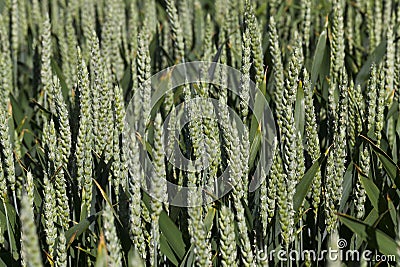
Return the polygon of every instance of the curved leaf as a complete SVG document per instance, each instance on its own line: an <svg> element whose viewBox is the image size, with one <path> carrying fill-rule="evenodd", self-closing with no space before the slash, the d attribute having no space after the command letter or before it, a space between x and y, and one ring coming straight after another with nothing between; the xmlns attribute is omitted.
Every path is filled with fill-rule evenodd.
<svg viewBox="0 0 400 267"><path fill-rule="evenodd" d="M397 255L399 248L395 240L380 230L372 227L348 215L344 214L339 214L339 220L344 224L351 230L360 238L367 242L373 248L378 250L382 253L386 255Z"/></svg>
<svg viewBox="0 0 400 267"><path fill-rule="evenodd" d="M400 186L400 169L392 159L380 148L370 139L369 138L362 135L359 135L366 141L367 141L374 151L376 155L377 155L388 175L394 182L399 190Z"/></svg>

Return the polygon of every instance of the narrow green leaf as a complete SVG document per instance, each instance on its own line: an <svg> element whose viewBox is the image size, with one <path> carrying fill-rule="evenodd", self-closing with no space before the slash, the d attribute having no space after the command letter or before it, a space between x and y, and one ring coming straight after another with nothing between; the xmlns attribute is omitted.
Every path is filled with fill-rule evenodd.
<svg viewBox="0 0 400 267"><path fill-rule="evenodd" d="M367 225L374 225L374 224L378 219L379 221L379 215L377 210L376 209L372 209L366 218L365 217L364 223ZM359 238L357 238L356 241L356 248L359 249L363 242L363 240Z"/></svg>
<svg viewBox="0 0 400 267"><path fill-rule="evenodd" d="M313 86L315 86L317 79L318 79L319 71L321 68L322 63L324 58L324 55L326 47L327 39L326 30L324 30L320 35L318 41L315 52L312 66L311 75L311 81Z"/></svg>
<svg viewBox="0 0 400 267"><path fill-rule="evenodd" d="M252 168L261 144L261 137L262 139L261 129L258 127L256 132L255 133L253 141L251 144L249 158L249 167Z"/></svg>
<svg viewBox="0 0 400 267"><path fill-rule="evenodd" d="M330 148L317 160L314 163L304 175L296 187L296 191L293 199L294 209L297 212L301 206L311 186L313 179L318 171L320 170L320 167L329 152Z"/></svg>
<svg viewBox="0 0 400 267"><path fill-rule="evenodd" d="M56 60L52 59L51 62L52 69L53 69L59 79L63 97L65 98L63 99L69 99L69 92L67 92L73 88L69 88L65 81L65 77L63 72L59 66Z"/></svg>
<svg viewBox="0 0 400 267"><path fill-rule="evenodd" d="M121 89L122 87L123 92L127 92L129 89L129 85L131 78L131 72L130 68L127 68L124 73L121 79L120 83ZM124 94L125 96L125 93Z"/></svg>
<svg viewBox="0 0 400 267"><path fill-rule="evenodd" d="M376 48L370 56L369 56L367 60L362 67L357 75L355 85L363 85L368 81L371 65L374 63L378 64L382 59L384 56L386 52L386 40L383 40Z"/></svg>
<svg viewBox="0 0 400 267"><path fill-rule="evenodd" d="M169 245L167 240L166 239L164 235L161 235L160 238L160 249L163 254L164 255L176 266L178 265L178 261L173 251Z"/></svg>
<svg viewBox="0 0 400 267"><path fill-rule="evenodd" d="M162 233L165 237L168 243L176 254L178 256L179 260L182 260L185 255L185 248L186 248L185 244L183 240L182 234L178 227L175 224L169 217L165 211L161 211L163 212L160 214L159 221L160 229Z"/></svg>
<svg viewBox="0 0 400 267"><path fill-rule="evenodd" d="M380 194L378 187L374 184L374 182L367 178L362 176L360 176L360 180L372 205L378 212L379 210Z"/></svg>
<svg viewBox="0 0 400 267"><path fill-rule="evenodd" d="M7 265L0 257L0 267L6 267L10 265Z"/></svg>
<svg viewBox="0 0 400 267"><path fill-rule="evenodd" d="M6 228L8 235L8 240L11 254L14 260L18 260L20 258L19 257L16 240L16 213L14 207L9 203L4 203L3 201L3 206L1 206L3 212L6 219L5 224L6 222Z"/></svg>
<svg viewBox="0 0 400 267"><path fill-rule="evenodd" d="M10 95L10 100L12 107L12 114L15 121L19 127L21 127L23 126L22 122L26 121L25 120L26 115L22 108L20 101L16 100L13 95Z"/></svg>
<svg viewBox="0 0 400 267"><path fill-rule="evenodd" d="M391 197L387 196L388 207L391 219L395 227L393 228L397 229L398 225L396 224L398 224L397 219L397 210L393 202L390 198Z"/></svg>
<svg viewBox="0 0 400 267"><path fill-rule="evenodd" d="M382 253L386 255L397 255L398 251L398 247L395 241L389 236L380 230L372 227L348 215L344 214L339 214L339 220L344 224L351 230L360 238L367 242L373 248L378 250Z"/></svg>
<svg viewBox="0 0 400 267"><path fill-rule="evenodd" d="M194 246L192 245L188 251L186 256L185 259L180 266L181 267L191 267L195 265L195 259L194 250Z"/></svg>
<svg viewBox="0 0 400 267"><path fill-rule="evenodd" d="M91 257L95 258L97 256L88 249L85 249L79 246L75 247L80 251L81 251Z"/></svg>
<svg viewBox="0 0 400 267"><path fill-rule="evenodd" d="M87 230L90 225L95 221L102 212L102 211L99 212L81 221L77 224L72 227L65 232L65 236L68 243L68 247L72 244L75 239Z"/></svg>
<svg viewBox="0 0 400 267"><path fill-rule="evenodd" d="M252 108L253 115L251 119L249 134L249 140L251 141L256 138L255 136L260 129L260 124L261 122L257 120L263 118L265 108L266 100L265 96L258 91L255 95L254 105L253 103Z"/></svg>
<svg viewBox="0 0 400 267"><path fill-rule="evenodd" d="M352 193L353 191L353 181L352 177L353 177L354 164L350 164L347 169L344 175L343 180L342 189L343 187L342 195L340 201L339 213L340 212L342 212L345 207L346 204L348 199Z"/></svg>
<svg viewBox="0 0 400 267"><path fill-rule="evenodd" d="M96 186L97 186L103 197L106 201L108 205L110 205L112 212L114 215L114 216L120 224L121 225L122 225L121 221L120 221L118 216L111 202L106 193L102 188L98 182L94 179L92 179L94 182Z"/></svg>
<svg viewBox="0 0 400 267"><path fill-rule="evenodd" d="M400 187L400 170L398 166L396 164L382 149L375 145L373 141L367 137L361 135L361 139L362 137L370 145L381 162L389 177L393 180L399 190Z"/></svg>

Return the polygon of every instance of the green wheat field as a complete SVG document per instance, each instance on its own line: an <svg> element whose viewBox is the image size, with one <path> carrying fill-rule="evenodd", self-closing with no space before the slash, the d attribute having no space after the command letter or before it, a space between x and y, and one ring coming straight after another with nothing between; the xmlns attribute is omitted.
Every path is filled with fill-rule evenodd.
<svg viewBox="0 0 400 267"><path fill-rule="evenodd" d="M400 266L400 41L400 0L108 0L0 0L0 266L330 266ZM150 102L156 89L149 85L149 77L173 65L194 61L213 62L229 66L239 71L240 95L235 95L225 87L227 75L222 69L218 74L220 85L199 83L181 85L165 94L156 104ZM271 124L277 129L268 169L256 173L256 168L263 160L261 148L263 128L255 115L257 107L250 109L249 78L259 90L257 96L265 98L274 118ZM197 194L189 194L186 200L189 207L171 205L163 200L169 193L165 180L177 185L200 188ZM232 189L222 197L215 197L205 185L221 176L226 169ZM204 154L213 159L203 171L192 172L175 163L176 152L199 165ZM183 105L193 98L213 99L236 112L238 121L233 120L227 112L199 105ZM125 116L130 105L134 108L133 117L146 134L133 133L125 139ZM177 122L184 113L191 119L197 114L205 115L183 125L171 124L177 136L166 139L164 123L168 118ZM154 169L151 185L141 164L146 156ZM262 183L253 191L248 188L256 174Z"/></svg>

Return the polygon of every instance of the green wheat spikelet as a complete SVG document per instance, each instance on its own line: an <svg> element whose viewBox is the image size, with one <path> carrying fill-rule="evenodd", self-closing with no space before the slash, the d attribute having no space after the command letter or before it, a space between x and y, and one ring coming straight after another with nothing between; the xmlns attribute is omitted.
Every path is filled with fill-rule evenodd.
<svg viewBox="0 0 400 267"><path fill-rule="evenodd" d="M174 49L174 53L175 61L176 62L184 61L185 51L185 45L183 37L183 30L181 24L179 20L178 13L175 0L168 0L167 2L166 0L167 7L167 11L168 17L170 24Z"/></svg>
<svg viewBox="0 0 400 267"><path fill-rule="evenodd" d="M226 206L222 204L220 212L219 225L221 233L221 248L222 260L221 264L225 267L232 266L237 266L237 260L236 262L237 255L236 251L235 232L233 228L234 220L234 215L232 211Z"/></svg>
<svg viewBox="0 0 400 267"><path fill-rule="evenodd" d="M21 227L21 255L24 262L27 266L43 266L41 258L40 248L38 239L37 230L34 219L34 213L33 200L31 192L33 193L33 189L32 184L28 184L27 191L22 194L20 215ZM28 177L32 174L28 173Z"/></svg>
<svg viewBox="0 0 400 267"><path fill-rule="evenodd" d="M210 247L207 234L205 230L204 222L202 212L203 208L201 204L202 204L202 199L201 190L197 190L189 197L188 201L191 206L192 207L188 207L189 221L189 232L191 236L191 243L194 244L194 250L196 257L196 262L198 266L209 266L211 263L211 247ZM196 175L192 172L188 172L188 180L191 186L196 185Z"/></svg>
<svg viewBox="0 0 400 267"><path fill-rule="evenodd" d="M116 230L114 216L112 210L112 208L109 203L106 203L102 216L103 220L103 225L104 235L106 239L106 243L109 257L109 264L112 266L120 266L121 264L121 256L122 258L121 251L121 247Z"/></svg>
<svg viewBox="0 0 400 267"><path fill-rule="evenodd" d="M138 150L138 144L135 136L128 136L124 135L123 141L124 153L127 159L125 163L130 171L128 174L128 189L130 201L129 202L130 228L130 235L138 252L142 259L146 259L146 250L143 233L142 232L142 220L141 216L142 212L141 199L140 184L142 181L144 175L139 164L139 154L134 152Z"/></svg>
<svg viewBox="0 0 400 267"><path fill-rule="evenodd" d="M305 110L309 110L305 114L305 131L307 150L313 162L319 159L321 154L318 133L318 126L316 120L316 116L313 101L313 89L310 80L308 72L304 69L303 77L304 81L303 85L305 102ZM315 216L317 216L320 203L321 185L322 181L321 178L321 174L318 170L315 177L312 189L312 194L313 204Z"/></svg>

